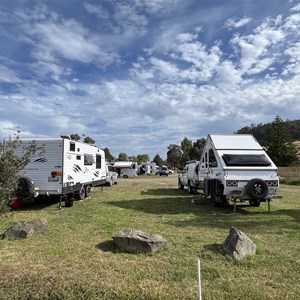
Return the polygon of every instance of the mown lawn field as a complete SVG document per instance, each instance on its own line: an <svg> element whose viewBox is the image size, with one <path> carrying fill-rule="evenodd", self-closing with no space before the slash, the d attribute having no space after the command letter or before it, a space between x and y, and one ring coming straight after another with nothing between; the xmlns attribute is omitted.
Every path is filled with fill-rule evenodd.
<svg viewBox="0 0 300 300"><path fill-rule="evenodd" d="M300 299L300 186L283 185L280 192L283 196L283 200L274 200L271 204L271 213L268 213L267 204L262 204L259 208L239 206L235 215L232 207L215 207L207 203L195 205L190 201L198 195L189 195L186 190L178 190L176 174L168 177L148 176L129 179L120 179L119 184L112 187L95 188L91 198L76 202L72 208L58 209L58 204L51 200L42 203L38 202L0 217L0 233L17 222L29 221L38 218L46 218L49 224L48 231L25 240L9 241L0 239L0 299L10 300L25 299L129 299L136 300L149 299L198 299L197 272L197 256L201 258L201 271L203 299ZM152 254L134 254L122 253L112 241L112 234L126 227L130 227L162 235L169 243L168 249ZM253 240L257 246L257 254L236 265L222 250L221 246L227 236L232 225L236 226Z"/></svg>

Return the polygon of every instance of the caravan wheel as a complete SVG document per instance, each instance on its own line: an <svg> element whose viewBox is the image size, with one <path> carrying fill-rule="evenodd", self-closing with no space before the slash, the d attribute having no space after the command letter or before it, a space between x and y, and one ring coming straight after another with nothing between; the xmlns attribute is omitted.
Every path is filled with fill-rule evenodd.
<svg viewBox="0 0 300 300"><path fill-rule="evenodd" d="M245 188L246 192L252 199L257 200L265 199L268 193L268 187L264 180L257 178L253 178L255 179L250 180L246 186Z"/></svg>
<svg viewBox="0 0 300 300"><path fill-rule="evenodd" d="M91 186L89 185L85 187L85 197L90 197L91 195Z"/></svg>
<svg viewBox="0 0 300 300"><path fill-rule="evenodd" d="M83 185L78 193L78 199L81 200L85 199L85 194L86 196L85 192L85 188Z"/></svg>

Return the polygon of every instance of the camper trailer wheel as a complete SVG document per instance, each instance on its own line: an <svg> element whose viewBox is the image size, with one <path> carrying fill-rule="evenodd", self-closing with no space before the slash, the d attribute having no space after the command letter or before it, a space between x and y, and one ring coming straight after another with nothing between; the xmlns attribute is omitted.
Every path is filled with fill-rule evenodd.
<svg viewBox="0 0 300 300"><path fill-rule="evenodd" d="M268 187L266 183L261 179L257 178L254 178L248 182L245 188L247 194L252 198L258 200L264 199L267 196L268 192Z"/></svg>
<svg viewBox="0 0 300 300"><path fill-rule="evenodd" d="M85 189L83 185L78 193L78 199L80 200L84 200L85 198Z"/></svg>
<svg viewBox="0 0 300 300"><path fill-rule="evenodd" d="M91 187L89 184L87 187L86 185L85 191L85 195L86 197L90 197L91 195Z"/></svg>

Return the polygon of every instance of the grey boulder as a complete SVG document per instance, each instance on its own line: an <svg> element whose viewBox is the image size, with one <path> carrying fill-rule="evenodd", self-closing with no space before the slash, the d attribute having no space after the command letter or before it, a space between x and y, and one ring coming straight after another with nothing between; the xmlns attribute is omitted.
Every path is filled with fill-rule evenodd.
<svg viewBox="0 0 300 300"><path fill-rule="evenodd" d="M113 240L120 249L125 252L134 253L151 253L167 247L167 241L161 236L157 234L148 233L143 231L130 228L126 228L121 230L113 235Z"/></svg>
<svg viewBox="0 0 300 300"><path fill-rule="evenodd" d="M31 236L36 233L41 233L48 228L48 223L46 219L42 218L41 219L37 219L32 221L26 222L18 223L9 228L4 232L3 237L5 239L12 240L21 239L25 239Z"/></svg>
<svg viewBox="0 0 300 300"><path fill-rule="evenodd" d="M247 256L255 254L256 250L256 245L242 232L236 228L237 227L232 226L229 233L222 246L225 252L232 256L236 261L240 261L242 260Z"/></svg>

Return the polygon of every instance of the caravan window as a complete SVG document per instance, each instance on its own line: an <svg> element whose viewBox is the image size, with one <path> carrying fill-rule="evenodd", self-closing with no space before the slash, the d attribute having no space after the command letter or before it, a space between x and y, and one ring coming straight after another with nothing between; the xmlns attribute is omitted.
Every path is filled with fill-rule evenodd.
<svg viewBox="0 0 300 300"><path fill-rule="evenodd" d="M97 154L96 155L96 169L101 169L101 155Z"/></svg>
<svg viewBox="0 0 300 300"><path fill-rule="evenodd" d="M267 157L263 154L225 154L222 156L226 166L270 166L271 164Z"/></svg>
<svg viewBox="0 0 300 300"><path fill-rule="evenodd" d="M84 154L84 165L92 165L94 161L93 159L93 155L89 154Z"/></svg>
<svg viewBox="0 0 300 300"><path fill-rule="evenodd" d="M217 160L214 153L212 149L209 149L209 166L212 167L217 167L218 165Z"/></svg>
<svg viewBox="0 0 300 300"><path fill-rule="evenodd" d="M75 142L70 142L70 151L76 152L75 151Z"/></svg>

